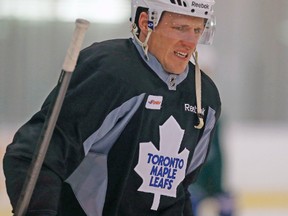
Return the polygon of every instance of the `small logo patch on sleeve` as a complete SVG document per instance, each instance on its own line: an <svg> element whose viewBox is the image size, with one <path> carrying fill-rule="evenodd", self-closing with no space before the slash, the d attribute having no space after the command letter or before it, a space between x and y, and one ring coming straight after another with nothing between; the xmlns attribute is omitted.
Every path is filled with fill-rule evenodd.
<svg viewBox="0 0 288 216"><path fill-rule="evenodd" d="M159 96L149 95L147 100L145 108L146 107L148 109L156 110L160 110L162 105L163 97L164 96Z"/></svg>

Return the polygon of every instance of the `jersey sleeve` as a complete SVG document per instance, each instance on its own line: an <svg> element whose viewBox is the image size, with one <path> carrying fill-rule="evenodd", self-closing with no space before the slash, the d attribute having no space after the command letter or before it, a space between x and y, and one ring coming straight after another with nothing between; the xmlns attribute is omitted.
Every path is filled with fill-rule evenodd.
<svg viewBox="0 0 288 216"><path fill-rule="evenodd" d="M72 173L84 157L83 143L93 131L100 127L103 120L110 112L126 100L126 98L132 97L128 85L120 81L116 81L116 75L101 65L101 58L97 56L93 58L89 57L89 51L84 51L80 57L75 71L73 75L50 143L28 210L32 215L56 215L63 181ZM12 142L7 148L4 159L4 169L7 191L13 208L15 208L29 167L44 125L49 108L53 102L58 88L55 88L46 99L40 111L37 113L25 124L17 131Z"/></svg>

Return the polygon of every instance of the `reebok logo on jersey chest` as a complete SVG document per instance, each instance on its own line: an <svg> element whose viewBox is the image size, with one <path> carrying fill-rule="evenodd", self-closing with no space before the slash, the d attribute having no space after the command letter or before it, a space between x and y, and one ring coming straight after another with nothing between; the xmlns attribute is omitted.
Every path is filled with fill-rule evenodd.
<svg viewBox="0 0 288 216"><path fill-rule="evenodd" d="M193 106L189 104L184 104L184 110L190 112L197 114L197 106L195 105ZM204 107L203 109L202 107L201 114L204 115L205 111Z"/></svg>

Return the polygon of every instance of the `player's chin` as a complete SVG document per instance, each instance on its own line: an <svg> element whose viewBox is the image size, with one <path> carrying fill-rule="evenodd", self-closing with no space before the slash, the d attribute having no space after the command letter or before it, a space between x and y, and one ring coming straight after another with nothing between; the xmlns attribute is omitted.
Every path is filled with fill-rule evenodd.
<svg viewBox="0 0 288 216"><path fill-rule="evenodd" d="M176 65L174 65L166 69L167 72L174 74L182 74L185 70L187 66L187 64L183 65L180 65L182 66Z"/></svg>
<svg viewBox="0 0 288 216"><path fill-rule="evenodd" d="M189 63L188 59L187 61L183 61L179 63L177 62L175 62L173 66L173 70L175 74L179 74L183 73L186 69L188 65L188 61Z"/></svg>

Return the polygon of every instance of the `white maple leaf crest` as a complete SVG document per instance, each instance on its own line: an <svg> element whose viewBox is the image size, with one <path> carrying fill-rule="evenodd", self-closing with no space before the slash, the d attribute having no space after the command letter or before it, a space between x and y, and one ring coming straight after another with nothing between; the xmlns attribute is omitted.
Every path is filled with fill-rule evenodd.
<svg viewBox="0 0 288 216"><path fill-rule="evenodd" d="M138 164L134 169L143 180L143 184L139 187L138 191L149 193L154 193L154 198L151 210L157 210L160 203L160 199L161 195L172 197L176 197L177 188L181 181L183 181L185 174L189 152L186 148L180 153L178 154L180 148L181 142L183 138L184 132L172 115L163 125L158 127L160 131L159 152L155 147L152 142L140 143L139 158Z"/></svg>

